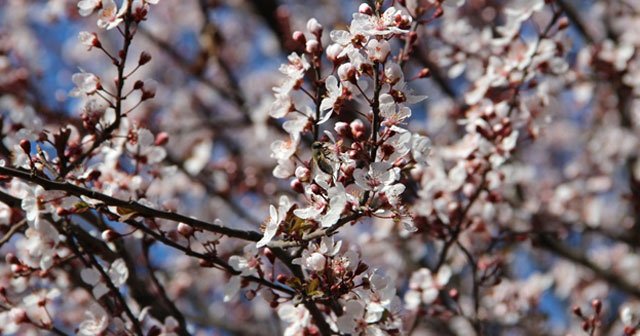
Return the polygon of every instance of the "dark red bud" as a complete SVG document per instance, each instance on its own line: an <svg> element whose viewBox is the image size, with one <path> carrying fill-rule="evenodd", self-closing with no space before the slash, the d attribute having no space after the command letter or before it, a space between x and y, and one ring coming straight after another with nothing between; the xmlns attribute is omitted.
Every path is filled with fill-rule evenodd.
<svg viewBox="0 0 640 336"><path fill-rule="evenodd" d="M150 54L144 51L139 55L138 65L140 65L141 66L149 62L152 58Z"/></svg>
<svg viewBox="0 0 640 336"><path fill-rule="evenodd" d="M159 132L161 133L158 133L155 139L155 145L158 146L162 146L168 143L169 139L169 137L168 133L164 132Z"/></svg>
<svg viewBox="0 0 640 336"><path fill-rule="evenodd" d="M28 140L24 139L22 140L21 140L19 144L23 151L28 155L30 155L31 151L31 142Z"/></svg>

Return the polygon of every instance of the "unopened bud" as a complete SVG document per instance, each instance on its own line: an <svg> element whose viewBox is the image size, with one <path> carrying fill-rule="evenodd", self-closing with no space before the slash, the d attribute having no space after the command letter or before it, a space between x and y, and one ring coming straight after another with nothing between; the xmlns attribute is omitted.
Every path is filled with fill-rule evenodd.
<svg viewBox="0 0 640 336"><path fill-rule="evenodd" d="M256 296L256 292L253 290L249 290L247 291L246 291L245 295L246 299L251 300L253 300Z"/></svg>
<svg viewBox="0 0 640 336"><path fill-rule="evenodd" d="M318 41L314 39L310 40L309 39L306 43L306 47L305 49L307 53L312 54L316 54L320 52L321 50L320 45Z"/></svg>
<svg viewBox="0 0 640 336"><path fill-rule="evenodd" d="M591 304L597 315L598 315L601 313L602 309L602 304L601 300L597 299L594 299Z"/></svg>
<svg viewBox="0 0 640 336"><path fill-rule="evenodd" d="M9 264L20 264L20 263L19 259L14 255L16 254L11 253L7 253L5 257L5 261Z"/></svg>
<svg viewBox="0 0 640 336"><path fill-rule="evenodd" d="M178 232L183 236L187 238L193 235L194 230L193 227L190 226L184 223L179 223L177 229Z"/></svg>
<svg viewBox="0 0 640 336"><path fill-rule="evenodd" d="M308 31L315 35L316 37L320 38L320 37L322 33L323 27L315 18L310 18L312 19L309 19L306 26Z"/></svg>
<svg viewBox="0 0 640 336"><path fill-rule="evenodd" d="M423 78L430 77L430 69L428 68L424 68L419 72L418 77L419 78Z"/></svg>
<svg viewBox="0 0 640 336"><path fill-rule="evenodd" d="M152 58L150 54L144 51L139 55L138 65L140 65L141 66L149 62Z"/></svg>
<svg viewBox="0 0 640 336"><path fill-rule="evenodd" d="M362 140L365 136L366 129L363 123L360 119L356 119L355 121L351 122L350 126L352 135L353 135L354 139L358 140Z"/></svg>
<svg viewBox="0 0 640 336"><path fill-rule="evenodd" d="M580 307L578 306L574 306L572 310L573 314L579 317L583 317L583 315Z"/></svg>
<svg viewBox="0 0 640 336"><path fill-rule="evenodd" d="M133 89L135 90L139 90L143 88L144 86L144 82L141 80L137 80L134 84Z"/></svg>
<svg viewBox="0 0 640 336"><path fill-rule="evenodd" d="M359 263L355 271L355 274L358 275L364 273L369 267L369 266L363 263Z"/></svg>
<svg viewBox="0 0 640 336"><path fill-rule="evenodd" d="M72 213L68 210L62 207L58 207L56 210L56 214L59 216L66 216Z"/></svg>
<svg viewBox="0 0 640 336"><path fill-rule="evenodd" d="M368 4L364 3L360 5L358 10L359 12L359 13L367 15L373 15L373 10Z"/></svg>
<svg viewBox="0 0 640 336"><path fill-rule="evenodd" d="M355 67L350 63L344 63L338 67L337 73L341 81L345 81L353 83L356 83L357 80L356 77L357 72Z"/></svg>
<svg viewBox="0 0 640 336"><path fill-rule="evenodd" d="M101 234L102 239L107 242L111 242L119 238L120 235L116 232L110 229L104 230Z"/></svg>
<svg viewBox="0 0 640 336"><path fill-rule="evenodd" d="M569 27L569 21L567 17L562 17L561 19L560 17L558 24L558 28L559 30L563 30Z"/></svg>
<svg viewBox="0 0 640 336"><path fill-rule="evenodd" d="M583 321L582 326L583 331L587 332L590 328L590 324L591 325L589 321L587 320L585 321Z"/></svg>
<svg viewBox="0 0 640 336"><path fill-rule="evenodd" d="M306 44L306 38L303 32L299 31L295 31L292 35L292 39L299 45L301 46L305 46Z"/></svg>
<svg viewBox="0 0 640 336"><path fill-rule="evenodd" d="M350 128L348 123L344 122L336 122L334 129L338 135L339 135L346 138L351 136Z"/></svg>
<svg viewBox="0 0 640 336"><path fill-rule="evenodd" d="M24 139L22 140L21 140L19 144L22 150L28 155L30 155L31 151L31 144L29 140Z"/></svg>
<svg viewBox="0 0 640 336"><path fill-rule="evenodd" d="M29 318L25 310L21 308L12 308L9 313L10 316L14 323L19 325L20 324L29 322Z"/></svg>
<svg viewBox="0 0 640 336"><path fill-rule="evenodd" d="M263 254L265 255L271 264L274 264L276 257L274 253L268 248L264 248L263 250Z"/></svg>
<svg viewBox="0 0 640 336"><path fill-rule="evenodd" d="M148 331L146 334L146 336L157 336L162 335L163 331L162 330L159 326L155 325L153 325Z"/></svg>
<svg viewBox="0 0 640 336"><path fill-rule="evenodd" d="M162 146L167 144L169 140L169 136L168 133L164 132L161 132L157 134L155 140L155 145L158 146Z"/></svg>
<svg viewBox="0 0 640 336"><path fill-rule="evenodd" d="M457 289L452 289L449 291L449 295L453 300L457 301L459 297L459 293Z"/></svg>
<svg viewBox="0 0 640 336"><path fill-rule="evenodd" d="M338 56L343 52L344 48L340 45L336 43L335 43L330 45L329 45L326 50L326 54L328 59L334 63L337 63L343 58Z"/></svg>
<svg viewBox="0 0 640 336"><path fill-rule="evenodd" d="M291 181L290 186L293 191L300 193L304 193L304 187L302 183L299 179L296 178Z"/></svg>

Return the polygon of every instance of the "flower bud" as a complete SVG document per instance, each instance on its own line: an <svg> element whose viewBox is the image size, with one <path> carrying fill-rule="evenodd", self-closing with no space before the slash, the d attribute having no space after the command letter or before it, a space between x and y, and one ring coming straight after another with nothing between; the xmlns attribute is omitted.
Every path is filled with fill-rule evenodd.
<svg viewBox="0 0 640 336"><path fill-rule="evenodd" d="M306 37L305 37L303 32L299 31L295 31L294 33L293 31L292 37L293 41L295 41L298 45L302 46L306 45Z"/></svg>
<svg viewBox="0 0 640 336"><path fill-rule="evenodd" d="M558 28L559 30L563 30L569 27L569 21L567 17L563 17L559 19L558 24Z"/></svg>
<svg viewBox="0 0 640 336"><path fill-rule="evenodd" d="M341 81L345 81L353 83L356 83L356 76L357 72L355 67L350 63L344 63L337 68L338 75Z"/></svg>
<svg viewBox="0 0 640 336"><path fill-rule="evenodd" d="M306 43L306 47L305 49L307 53L312 54L317 54L322 50L318 41L314 39L311 40L308 40Z"/></svg>
<svg viewBox="0 0 640 336"><path fill-rule="evenodd" d="M177 229L178 232L183 236L187 238L193 235L194 230L193 227L190 226L184 223L179 223Z"/></svg>
<svg viewBox="0 0 640 336"><path fill-rule="evenodd" d="M594 310L597 315L601 315L600 314L602 310L602 301L598 299L594 299L591 304Z"/></svg>
<svg viewBox="0 0 640 336"><path fill-rule="evenodd" d="M111 242L114 241L119 238L120 235L116 232L110 229L104 230L101 234L102 239L107 242Z"/></svg>
<svg viewBox="0 0 640 336"><path fill-rule="evenodd" d="M24 139L22 140L21 140L19 144L22 150L28 155L30 155L31 151L31 144L29 140Z"/></svg>
<svg viewBox="0 0 640 336"><path fill-rule="evenodd" d="M580 307L578 306L574 306L572 310L573 314L579 317L583 317L583 315Z"/></svg>
<svg viewBox="0 0 640 336"><path fill-rule="evenodd" d="M314 18L310 18L312 19L309 19L306 26L308 31L315 35L316 37L320 38L321 35L323 30L323 26Z"/></svg>
<svg viewBox="0 0 640 336"><path fill-rule="evenodd" d="M457 289L454 288L449 291L449 296L455 301L457 301L459 297L459 293Z"/></svg>
<svg viewBox="0 0 640 336"><path fill-rule="evenodd" d="M72 213L68 210L62 207L58 207L56 210L56 214L59 216L66 216Z"/></svg>
<svg viewBox="0 0 640 336"><path fill-rule="evenodd" d="M271 264L274 264L276 258L275 254L268 248L266 246L263 250L263 254L265 255Z"/></svg>
<svg viewBox="0 0 640 336"><path fill-rule="evenodd" d="M299 179L296 178L291 181L290 186L293 191L300 193L304 193L304 187L302 183Z"/></svg>
<svg viewBox="0 0 640 336"><path fill-rule="evenodd" d="M373 10L368 4L364 3L362 3L359 7L358 12L359 10L359 13L367 15L373 15Z"/></svg>
<svg viewBox="0 0 640 336"><path fill-rule="evenodd" d="M326 50L327 58L334 63L338 63L340 61L341 57L339 57L340 53L345 49L340 45L336 43L328 46Z"/></svg>
<svg viewBox="0 0 640 336"><path fill-rule="evenodd" d="M158 146L162 146L168 143L169 139L169 135L165 132L161 132L157 134L155 140L155 145Z"/></svg>
<svg viewBox="0 0 640 336"><path fill-rule="evenodd" d="M345 122L336 122L334 129L338 135L342 136L342 137L346 138L351 136L349 124Z"/></svg>
<svg viewBox="0 0 640 336"><path fill-rule="evenodd" d="M360 140L364 139L365 135L366 129L363 123L360 119L357 119L350 123L351 132L355 140Z"/></svg>
<svg viewBox="0 0 640 336"><path fill-rule="evenodd" d="M428 68L424 68L419 72L418 77L419 78L423 78L430 77L430 69Z"/></svg>
<svg viewBox="0 0 640 336"><path fill-rule="evenodd" d="M143 51L140 55L139 57L138 64L139 65L141 66L149 62L151 59L152 58L150 54L145 51Z"/></svg>
<svg viewBox="0 0 640 336"><path fill-rule="evenodd" d="M307 168L303 166L298 166L295 171L295 175L297 179L298 179L302 182L308 182L310 177L310 170Z"/></svg>
<svg viewBox="0 0 640 336"><path fill-rule="evenodd" d="M14 255L16 254L11 253L7 253L5 257L5 261L9 264L13 264L11 265L17 264L15 265L20 264L20 263L19 259Z"/></svg>
<svg viewBox="0 0 640 336"><path fill-rule="evenodd" d="M139 90L143 88L144 86L144 82L142 80L138 80L134 83L133 88L135 90Z"/></svg>
<svg viewBox="0 0 640 336"><path fill-rule="evenodd" d="M10 316L13 322L18 325L24 323L29 322L29 318L25 310L21 308L12 308L9 313Z"/></svg>
<svg viewBox="0 0 640 336"><path fill-rule="evenodd" d="M157 84L158 83L153 80L148 80L141 89L142 91L141 101L143 101L155 97Z"/></svg>

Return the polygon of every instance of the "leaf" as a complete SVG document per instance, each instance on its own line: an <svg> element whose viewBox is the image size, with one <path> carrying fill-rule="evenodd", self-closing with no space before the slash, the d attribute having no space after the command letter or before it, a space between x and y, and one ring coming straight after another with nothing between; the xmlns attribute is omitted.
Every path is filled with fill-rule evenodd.
<svg viewBox="0 0 640 336"><path fill-rule="evenodd" d="M137 212L128 208L119 207L118 206L116 210L120 217L120 221L124 222L137 216L138 214Z"/></svg>

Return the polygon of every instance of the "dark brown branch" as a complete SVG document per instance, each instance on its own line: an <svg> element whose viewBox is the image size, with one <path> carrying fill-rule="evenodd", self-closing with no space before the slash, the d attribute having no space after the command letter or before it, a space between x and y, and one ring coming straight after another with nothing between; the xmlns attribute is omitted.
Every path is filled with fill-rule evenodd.
<svg viewBox="0 0 640 336"><path fill-rule="evenodd" d="M596 40L591 34L585 23L582 21L581 16L576 10L573 6L566 2L566 0L556 0L556 3L567 16L573 23L575 27L582 36L589 44L593 44Z"/></svg>
<svg viewBox="0 0 640 336"><path fill-rule="evenodd" d="M64 191L71 195L79 196L83 196L106 203L106 205L119 207L135 212L141 216L153 218L162 218L172 221L184 223L193 227L231 237L252 241L259 241L262 236L259 232L238 230L217 225L199 220L173 212L164 211L151 208L134 201L125 201L82 187L66 182L55 181L47 178L32 174L25 170L17 168L0 167L0 174L14 177L37 184L48 190L57 190Z"/></svg>
<svg viewBox="0 0 640 336"><path fill-rule="evenodd" d="M190 335L187 330L187 326L185 317L168 295L165 289L160 282L156 276L155 271L152 266L149 257L149 249L151 246L151 244L143 239L142 241L143 245L143 261L147 270L149 277L153 283L164 304L168 307L173 317L175 317L179 324L180 328L180 335Z"/></svg>
<svg viewBox="0 0 640 336"><path fill-rule="evenodd" d="M623 291L640 299L640 288L629 282L624 277L601 267L589 259L589 258L579 251L568 247L557 239L547 234L539 234L534 242L538 243L533 246L541 248L574 263L581 265L593 271L596 276Z"/></svg>

